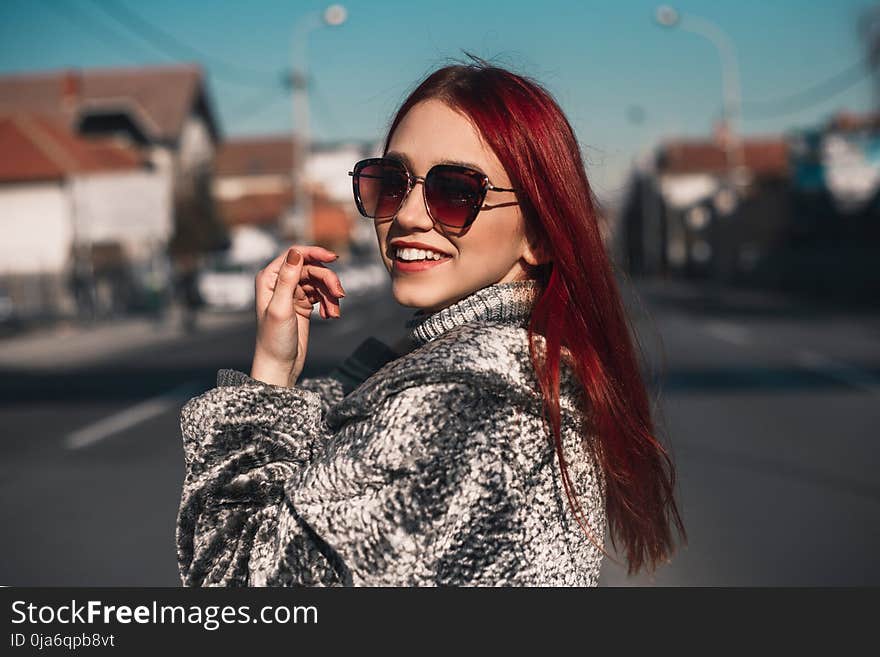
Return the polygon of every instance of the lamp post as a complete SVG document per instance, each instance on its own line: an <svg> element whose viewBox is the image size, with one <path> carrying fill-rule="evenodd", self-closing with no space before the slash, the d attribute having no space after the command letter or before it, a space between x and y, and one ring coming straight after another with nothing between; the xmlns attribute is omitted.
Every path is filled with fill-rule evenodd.
<svg viewBox="0 0 880 657"><path fill-rule="evenodd" d="M741 116L741 94L738 62L732 40L719 26L706 19L690 15L682 15L667 4L656 8L654 19L660 26L671 28L676 27L702 36L713 44L718 52L722 68L723 96L723 121L726 132L723 145L726 163L726 181L715 194L714 204L721 216L732 216L737 204L738 198L748 183L748 172L745 167L742 144L739 133L739 120ZM729 277L731 261L729 257L734 240L731 231L734 227L727 222L712 222L710 240L715 248L708 251L712 266L711 289L715 295L721 294L720 285Z"/></svg>
<svg viewBox="0 0 880 657"><path fill-rule="evenodd" d="M311 32L324 26L337 26L343 24L347 18L347 10L341 4L329 5L323 12L311 12L298 20L293 29L291 88L292 87L293 130L292 149L293 147L292 178L294 197L294 213L289 218L285 231L303 242L310 242L312 238L311 201L305 182L307 160L310 152L310 141L307 52L308 48L308 37Z"/></svg>
<svg viewBox="0 0 880 657"><path fill-rule="evenodd" d="M717 50L722 68L723 104L722 114L724 123L730 134L730 142L726 148L728 163L735 170L743 164L739 133L739 122L741 115L741 91L738 61L733 43L729 36L716 24L706 19L688 14L681 14L671 6L661 5L655 10L654 19L660 26L679 29L697 34L711 42Z"/></svg>

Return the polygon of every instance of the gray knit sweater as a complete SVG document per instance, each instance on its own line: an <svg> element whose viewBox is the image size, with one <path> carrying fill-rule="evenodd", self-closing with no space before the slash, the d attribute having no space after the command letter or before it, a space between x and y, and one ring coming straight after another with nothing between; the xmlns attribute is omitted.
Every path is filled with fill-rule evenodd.
<svg viewBox="0 0 880 657"><path fill-rule="evenodd" d="M176 529L179 570L184 586L279 586L324 585L396 586L597 585L602 555L574 519L562 485L556 456L542 417L540 394L529 357L526 324L539 288L532 281L490 285L434 314L416 312L406 326L415 348L401 357L371 337L328 376L304 379L292 388L263 384L236 370L219 370L217 386L185 403L180 414L186 471ZM605 483L584 442L582 392L564 360L560 384L564 448L575 490L594 538L602 546L605 532Z"/></svg>

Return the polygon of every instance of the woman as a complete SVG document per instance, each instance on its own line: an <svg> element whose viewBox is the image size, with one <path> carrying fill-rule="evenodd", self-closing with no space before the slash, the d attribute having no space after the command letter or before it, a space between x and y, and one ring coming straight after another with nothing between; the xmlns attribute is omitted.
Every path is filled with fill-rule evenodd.
<svg viewBox="0 0 880 657"><path fill-rule="evenodd" d="M396 301L417 310L408 324L407 340L393 349L370 337L330 376L299 380L305 362L313 303L324 317L339 317L344 288L326 265L336 255L319 247L298 245L281 255L257 276L258 337L251 374L221 369L217 387L189 401L180 413L187 468L176 532L180 572L184 585L597 585L607 522L613 542L620 541L631 573L667 559L673 550L671 526L685 533L674 499L674 465L653 435L649 405L598 226L595 208L574 132L550 94L533 81L475 59L476 63L443 67L424 80L401 106L390 127L382 156L357 163L351 172L357 209L372 220Z"/></svg>

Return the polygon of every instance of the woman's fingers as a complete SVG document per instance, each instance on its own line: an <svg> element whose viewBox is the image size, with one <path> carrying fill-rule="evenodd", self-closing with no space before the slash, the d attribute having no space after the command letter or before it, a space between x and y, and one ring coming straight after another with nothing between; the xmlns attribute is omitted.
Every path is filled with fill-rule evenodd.
<svg viewBox="0 0 880 657"><path fill-rule="evenodd" d="M292 318L294 314L294 300L304 264L303 254L291 247L279 269L272 296L266 308L266 315L277 321L286 321Z"/></svg>
<svg viewBox="0 0 880 657"><path fill-rule="evenodd" d="M261 311L267 307L272 297L278 275L291 248L298 251L302 254L305 263L331 262L338 258L337 254L325 248L316 246L294 244L269 263L257 274L255 283L256 299L258 311Z"/></svg>
<svg viewBox="0 0 880 657"><path fill-rule="evenodd" d="M300 284L306 292L310 302L314 305L316 303L320 303L321 317L339 317L341 314L337 297L329 292L325 283L319 280L312 282L304 282Z"/></svg>
<svg viewBox="0 0 880 657"><path fill-rule="evenodd" d="M304 266L301 271L299 284L295 288L294 298L300 308L308 312L312 311L315 304L320 304L320 313L323 318L336 317L341 316L338 300L330 291L323 279L316 276L310 276L307 272L308 266Z"/></svg>
<svg viewBox="0 0 880 657"><path fill-rule="evenodd" d="M345 293L337 274L331 269L321 266L307 266L306 269L309 276L321 280L326 286L328 290L336 297L344 297Z"/></svg>
<svg viewBox="0 0 880 657"><path fill-rule="evenodd" d="M307 285L319 295L323 310L322 317L337 317L341 316L338 298L346 296L337 273L320 263L305 264L301 277L301 285ZM312 302L317 303L319 299L312 297Z"/></svg>
<svg viewBox="0 0 880 657"><path fill-rule="evenodd" d="M325 308L325 314L329 317L337 317L341 316L339 302L339 298L345 295L337 276L332 270L323 267L313 266L307 266L304 271L304 276L308 282L315 286L321 297L322 304Z"/></svg>
<svg viewBox="0 0 880 657"><path fill-rule="evenodd" d="M317 246L292 244L264 268L264 270L269 270L277 273L284 261L289 250L294 249L300 252L304 257L307 263L312 261L331 262L337 259L338 255L327 249Z"/></svg>
<svg viewBox="0 0 880 657"><path fill-rule="evenodd" d="M302 283L300 289L304 290L304 297L311 308L316 304L321 303L323 307L324 297L313 285L306 283Z"/></svg>

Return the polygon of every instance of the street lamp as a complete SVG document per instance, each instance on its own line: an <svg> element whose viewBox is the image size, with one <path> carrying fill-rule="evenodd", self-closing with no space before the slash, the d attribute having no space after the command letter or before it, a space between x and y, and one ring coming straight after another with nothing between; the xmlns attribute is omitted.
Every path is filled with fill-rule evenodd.
<svg viewBox="0 0 880 657"><path fill-rule="evenodd" d="M661 5L655 11L654 19L660 25L667 28L679 28L699 35L711 42L718 52L722 68L723 100L723 122L728 132L724 144L726 164L726 180L713 199L720 215L730 215L735 210L739 195L748 180L748 173L745 166L738 124L741 114L741 98L739 69L733 42L721 28L709 20L691 15L683 15L669 5ZM711 259L715 265L715 274L712 279L716 294L721 292L717 285L727 278L724 264L728 259L720 255L713 258L709 242L703 242L699 251L693 254L697 259L703 261ZM718 233L727 223L714 225L715 239L711 240L718 246L724 246L729 241L723 233Z"/></svg>
<svg viewBox="0 0 880 657"><path fill-rule="evenodd" d="M293 118L293 149L292 178L294 194L294 215L289 219L288 231L304 242L310 242L312 238L311 211L311 200L305 186L306 164L310 150L310 141L307 50L309 33L324 26L339 26L347 20L347 10L341 4L328 5L323 12L312 12L302 16L293 28L292 71L291 79Z"/></svg>
<svg viewBox="0 0 880 657"><path fill-rule="evenodd" d="M682 14L669 5L661 5L655 9L654 19L661 27L676 28L697 34L709 40L715 47L719 55L722 67L723 99L723 117L725 126L729 129L731 138L736 146L727 150L729 159L735 158L734 169L742 164L740 155L738 123L741 115L741 98L739 68L733 42L725 32L714 23L706 19L688 14Z"/></svg>

